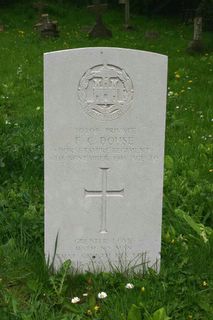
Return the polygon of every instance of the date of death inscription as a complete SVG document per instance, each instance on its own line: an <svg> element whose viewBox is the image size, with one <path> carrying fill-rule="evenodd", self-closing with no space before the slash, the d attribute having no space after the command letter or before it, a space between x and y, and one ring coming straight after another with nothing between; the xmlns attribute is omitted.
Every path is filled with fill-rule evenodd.
<svg viewBox="0 0 213 320"><path fill-rule="evenodd" d="M159 157L157 151L152 149L152 147L141 142L136 128L74 128L70 137L69 142L65 142L64 145L56 146L52 148L51 159L57 161L87 161L104 160L115 161L130 160L143 162L150 161L158 161Z"/></svg>

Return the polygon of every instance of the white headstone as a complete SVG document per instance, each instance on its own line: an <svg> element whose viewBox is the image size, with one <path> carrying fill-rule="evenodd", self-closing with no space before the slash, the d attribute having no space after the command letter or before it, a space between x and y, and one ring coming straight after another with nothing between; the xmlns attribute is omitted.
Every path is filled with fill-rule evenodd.
<svg viewBox="0 0 213 320"><path fill-rule="evenodd" d="M45 54L45 254L51 261L55 255L54 265L57 269L63 261L70 259L75 267L81 271L90 270L110 270L113 266L125 268L144 262L150 267L160 260L164 145L167 77L167 56L136 50L103 47L105 48L84 48L53 52Z"/></svg>

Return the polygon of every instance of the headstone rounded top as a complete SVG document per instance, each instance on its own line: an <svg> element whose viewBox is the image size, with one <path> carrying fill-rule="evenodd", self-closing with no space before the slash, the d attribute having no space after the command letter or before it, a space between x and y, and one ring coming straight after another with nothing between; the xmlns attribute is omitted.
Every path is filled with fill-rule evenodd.
<svg viewBox="0 0 213 320"><path fill-rule="evenodd" d="M71 55L77 55L78 57L85 52L88 54L101 54L102 56L107 55L117 55L121 56L121 54L131 54L140 55L140 59L149 57L151 59L163 59L166 63L169 57L163 54L149 51L133 49L117 47L102 47L96 46L98 47L85 47L70 49L61 50L45 52L44 55L46 57L50 55L53 56L57 56L61 55L61 57Z"/></svg>

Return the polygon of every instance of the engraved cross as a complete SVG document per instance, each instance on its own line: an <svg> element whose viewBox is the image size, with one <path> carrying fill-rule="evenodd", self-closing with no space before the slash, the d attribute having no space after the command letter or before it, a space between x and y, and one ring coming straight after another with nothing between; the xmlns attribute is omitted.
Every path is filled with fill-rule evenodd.
<svg viewBox="0 0 213 320"><path fill-rule="evenodd" d="M101 198L102 203L101 207L101 216L100 229L100 233L105 233L109 232L107 230L106 224L107 226L107 198L110 197L123 197L124 195L124 189L118 190L108 190L107 187L107 170L109 170L109 168L100 168L102 172L102 190L89 190L85 189L84 191L85 193L85 197L97 197Z"/></svg>

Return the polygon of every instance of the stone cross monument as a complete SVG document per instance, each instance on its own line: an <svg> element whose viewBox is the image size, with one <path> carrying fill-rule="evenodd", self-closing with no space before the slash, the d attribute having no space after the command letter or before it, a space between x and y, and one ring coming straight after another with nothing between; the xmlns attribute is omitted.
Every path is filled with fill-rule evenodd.
<svg viewBox="0 0 213 320"><path fill-rule="evenodd" d="M107 4L101 4L98 0L93 2L93 5L89 5L87 8L96 16L96 22L94 26L89 32L89 36L92 38L107 38L112 37L112 33L105 25L103 21L102 16L107 9Z"/></svg>

